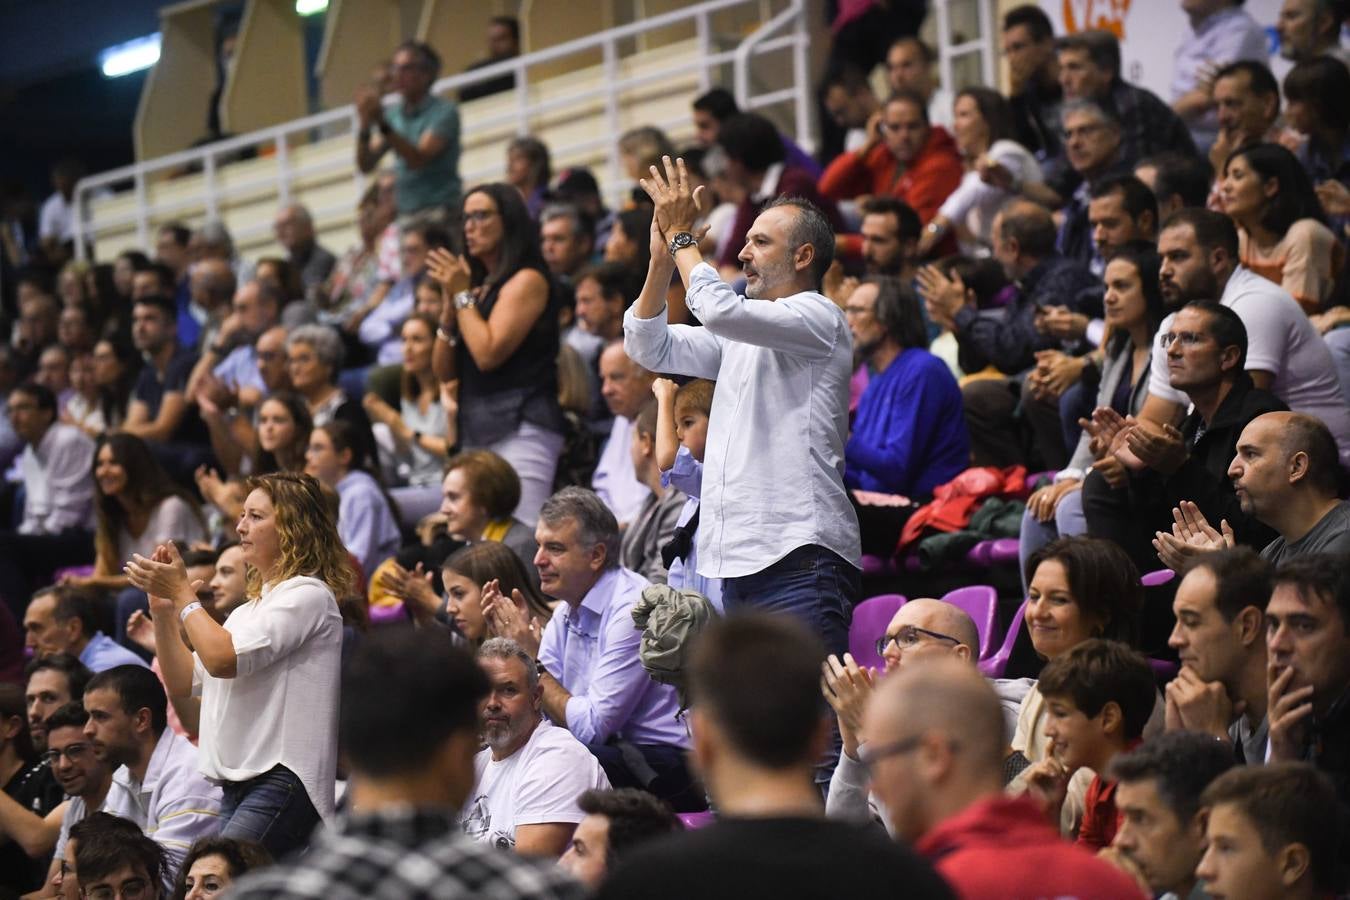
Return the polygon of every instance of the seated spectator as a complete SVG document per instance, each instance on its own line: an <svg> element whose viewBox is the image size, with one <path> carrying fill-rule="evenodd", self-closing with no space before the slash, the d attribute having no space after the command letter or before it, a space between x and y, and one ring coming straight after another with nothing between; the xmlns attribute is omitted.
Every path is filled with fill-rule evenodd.
<svg viewBox="0 0 1350 900"><path fill-rule="evenodd" d="M1247 331L1233 309L1208 301L1193 301L1169 319L1171 325L1159 340L1166 343L1171 388L1186 392L1193 409L1178 428L1167 423L1160 427L1143 418L1129 424L1110 409L1094 410L1094 419L1102 425L1101 440L1110 442L1111 452L1127 471L1123 484L1113 488L1096 472L1084 482L1083 508L1090 535L1116 541L1141 566L1152 560L1151 542L1159 529L1167 527L1171 510L1184 499L1192 500L1208 520L1228 519L1239 543L1268 543L1275 535L1270 528L1243 511L1228 474L1242 430L1256 417L1285 408L1283 403L1271 392L1257 389L1246 369Z"/></svg>
<svg viewBox="0 0 1350 900"><path fill-rule="evenodd" d="M208 220L193 230L187 246L188 257L193 267L207 260L220 260L228 264L235 275L237 284L253 279L255 272L255 267L239 255L231 232L223 222L218 220ZM200 347L198 336L194 335L190 343L181 332L182 324L180 315L180 338L185 346Z"/></svg>
<svg viewBox="0 0 1350 900"><path fill-rule="evenodd" d="M581 353L589 374L598 373L599 356L605 346L623 337L623 314L642 286L635 281L636 273L632 266L625 263L607 261L582 268L575 276L575 326L568 331L567 344ZM598 396L600 379L596 375L593 379ZM623 227L616 223L616 229Z"/></svg>
<svg viewBox="0 0 1350 900"><path fill-rule="evenodd" d="M1317 0L1284 0L1275 24L1280 56L1297 64L1323 57L1335 58L1350 66L1350 55L1340 43L1340 20L1336 6Z"/></svg>
<svg viewBox="0 0 1350 900"><path fill-rule="evenodd" d="M188 316L199 329L197 342L190 346L194 349L203 345L208 347L216 343L223 323L232 314L232 303L239 285L230 263L222 259L205 259L192 265L188 275ZM205 320L199 323L197 319L198 314Z"/></svg>
<svg viewBox="0 0 1350 900"><path fill-rule="evenodd" d="M161 846L138 831L132 832L120 827L108 827L98 821L103 818L121 818L105 812L97 812L86 818L70 838L75 843L74 856L80 896L89 898L104 897L139 897L145 900L160 900L168 894L164 882L172 883L172 878L165 877L167 867Z"/></svg>
<svg viewBox="0 0 1350 900"><path fill-rule="evenodd" d="M382 486L370 472L368 457L363 456L350 424L341 420L334 420L311 431L305 470L322 484L336 491L339 498L338 531L344 547L356 558L367 578L374 574L379 565L397 551L401 538L396 514Z"/></svg>
<svg viewBox="0 0 1350 900"><path fill-rule="evenodd" d="M348 249L336 263L329 276L307 303L312 309L306 309L303 303L288 307L284 317L287 324L293 326L301 324L310 318L322 324L338 327L345 325L358 311L366 309L378 292L381 300L399 277L400 269L397 251L389 258L385 259L385 238L391 228L396 210L392 200L392 185L382 185L378 179L364 191L357 208L356 222L358 242Z"/></svg>
<svg viewBox="0 0 1350 900"><path fill-rule="evenodd" d="M1289 561L1276 570L1272 595L1266 609L1266 632L1270 679L1267 711L1270 720L1268 761L1274 762L1305 761L1313 763L1331 779L1343 810L1350 802L1350 742L1347 738L1345 698L1350 682L1344 663L1350 650L1350 573L1345 572L1344 559L1323 554L1308 556Z"/></svg>
<svg viewBox="0 0 1350 900"><path fill-rule="evenodd" d="M175 886L171 896L173 900L185 900L209 897L222 892L248 872L273 865L273 859L266 849L255 842L223 837L205 837L194 842L180 866Z"/></svg>
<svg viewBox="0 0 1350 900"><path fill-rule="evenodd" d="M1269 55L1265 30L1242 7L1243 0L1215 0L1211 2L1190 4L1186 9L1188 25L1175 52L1170 88L1171 108L1186 124L1196 147L1205 152L1215 140L1218 124L1216 115L1215 70L1241 60L1263 64Z"/></svg>
<svg viewBox="0 0 1350 900"><path fill-rule="evenodd" d="M1177 653L1182 669L1165 688L1167 729L1199 732L1230 745L1237 762L1257 765L1265 761L1268 736L1267 707L1267 659L1264 612L1271 594L1272 565L1249 548L1234 548L1206 554L1194 560L1178 585L1172 607L1177 622L1167 643Z"/></svg>
<svg viewBox="0 0 1350 900"><path fill-rule="evenodd" d="M694 759L722 818L707 827L652 842L634 852L612 872L597 896L601 898L645 897L658 898L773 896L880 896L903 884L907 897L947 897L948 889L929 868L874 828L825 819L812 771L828 738L828 724L819 716L819 667L825 652L823 645L800 624L788 618L746 614L713 623L697 638L689 675Z"/></svg>
<svg viewBox="0 0 1350 900"><path fill-rule="evenodd" d="M189 847L199 838L215 835L220 827L221 790L198 773L198 749L167 726L167 697L158 677L140 666L121 666L95 674L86 688L83 701L90 718L85 731L96 755L114 769L111 788L103 809L135 823L164 851L163 883L170 890Z"/></svg>
<svg viewBox="0 0 1350 900"><path fill-rule="evenodd" d="M1208 159L1213 171L1221 173L1228 158L1239 149L1258 144L1279 142L1282 130L1276 125L1280 112L1280 86L1264 61L1247 59L1230 63L1217 70L1213 78L1212 87L1218 130L1208 152ZM1222 211L1222 198L1217 192L1211 194L1208 205L1198 203L1186 205L1207 205Z"/></svg>
<svg viewBox="0 0 1350 900"><path fill-rule="evenodd" d="M939 57L935 49L915 35L909 34L900 37L890 44L884 61L887 85L892 94L904 91L911 92L922 98L928 106L929 114L935 122L950 127L953 119L951 108L940 108L935 96L939 78L933 69Z"/></svg>
<svg viewBox="0 0 1350 900"><path fill-rule="evenodd" d="M548 188L552 177L549 151L545 142L529 136L515 137L508 145L506 153L505 182L520 192L532 219L536 220L548 198Z"/></svg>
<svg viewBox="0 0 1350 900"><path fill-rule="evenodd" d="M252 354L255 374L248 384L241 384L234 397L212 396L207 392L198 393L197 406L209 433L212 450L224 471L231 475L241 474L248 464L245 460L257 452L257 429L258 411L265 397L292 390L286 363L285 346L288 335L286 327L278 325L263 331L253 343Z"/></svg>
<svg viewBox="0 0 1350 900"><path fill-rule="evenodd" d="M0 858L6 864L0 871L0 884L15 893L36 891L60 870L59 862L70 827L91 811L101 808L110 787L112 768L96 756L84 733L88 715L78 700L56 708L44 719L45 747L38 767L22 711L22 689L8 684L0 686L0 712L10 728L16 718L24 725L0 745L0 758L13 773L0 796ZM56 790L54 796L44 796L47 779ZM51 866L46 861L56 848Z"/></svg>
<svg viewBox="0 0 1350 900"><path fill-rule="evenodd" d="M1285 77L1283 84L1287 106L1285 112L1287 123L1298 135L1307 135L1299 154L1299 159L1313 184L1321 186L1324 182L1335 181L1350 188L1350 171L1345 150L1346 142L1350 137L1350 115L1336 97L1344 97L1350 89L1350 60L1342 47L1339 57L1327 55L1300 61Z"/></svg>
<svg viewBox="0 0 1350 900"><path fill-rule="evenodd" d="M147 663L134 653L107 636L99 629L100 611L98 601L85 590L67 586L43 588L33 595L24 616L25 646L33 651L34 656L43 657L55 654L69 654L76 657L93 672L99 672L116 666L129 664L147 668Z"/></svg>
<svg viewBox="0 0 1350 900"><path fill-rule="evenodd" d="M19 358L19 367L27 375L36 369L39 354L48 346L56 342L60 310L59 302L51 291L50 283L45 277L33 275L28 283L32 288L27 291L19 291L17 304L19 315L13 326L11 338L15 350ZM41 284L33 284L40 277Z"/></svg>
<svg viewBox="0 0 1350 900"><path fill-rule="evenodd" d="M962 176L962 166L955 142L941 126L929 126L926 100L911 92L894 94L883 106L879 127L858 150L843 153L829 165L820 180L820 194L832 201L848 200L866 196L894 196L912 207L925 225L931 221L943 203L959 186ZM855 236L842 236L838 252L845 256L857 256L858 240Z"/></svg>
<svg viewBox="0 0 1350 900"><path fill-rule="evenodd" d="M309 410L313 426L319 427L336 419L346 421L352 428L359 448L357 456L368 459L374 456L376 447L369 419L358 397L350 396L337 382L343 359L343 344L334 330L320 325L306 325L292 330L286 341L287 370L293 390L303 398Z"/></svg>
<svg viewBox="0 0 1350 900"><path fill-rule="evenodd" d="M506 460L488 450L467 450L455 455L447 463L442 484L442 502L439 512L446 518L449 535L468 542L491 541L503 543L515 553L536 585L538 580L534 560L539 548L531 528L512 515L519 502L520 482L514 470Z"/></svg>
<svg viewBox="0 0 1350 900"><path fill-rule="evenodd" d="M189 402L200 404L204 397L218 407L227 409L237 404L239 395L246 387L260 393L263 389L254 345L260 336L280 323L282 309L288 301L281 289L269 281L255 280L243 284L234 296L230 314L212 338L212 343L205 347L189 378L186 391Z"/></svg>
<svg viewBox="0 0 1350 900"><path fill-rule="evenodd" d="M544 505L536 534L540 548L535 560L543 593L562 602L541 632L517 613L515 607L484 596L484 604L493 604L496 634L516 640L542 667L543 709L551 720L568 729L598 757L611 783L619 787L642 787L670 801L678 811L702 807L702 793L693 789L683 755L690 736L674 716L680 705L673 687L653 681L644 671L637 652L642 633L633 627L630 612L648 582L619 566L619 528L611 512L593 492L578 488L563 488ZM649 770L644 775L631 769L625 755L636 751Z"/></svg>
<svg viewBox="0 0 1350 900"><path fill-rule="evenodd" d="M58 409L64 409L72 394L69 376L71 354L60 344L51 344L44 348L38 356L36 370L32 377L32 383L47 387L57 397Z"/></svg>
<svg viewBox="0 0 1350 900"><path fill-rule="evenodd" d="M871 277L852 293L845 308L856 354L867 368L870 377L859 401L845 452L845 485L850 488L921 498L930 496L934 488L951 480L969 465L970 449L962 412L961 392L946 364L926 350L928 339L916 295L897 278Z"/></svg>
<svg viewBox="0 0 1350 900"><path fill-rule="evenodd" d="M823 107L838 128L845 132L844 151L855 151L868 142L870 136L869 129L875 130L879 121L880 105L865 74L859 71L856 66L846 65L835 72L827 75L822 84L823 95L822 100Z"/></svg>
<svg viewBox="0 0 1350 900"><path fill-rule="evenodd" d="M1016 291L1003 308L984 314L963 284L931 267L921 271L919 282L929 320L954 332L963 353L963 368L974 372L991 365L1007 376L1015 376L1034 365L1037 351L1064 346L1037 326L1040 308L1065 303L1070 312L1078 312L1078 296L1095 281L1087 268L1055 252L1055 224L1048 210L1028 201L1014 200L997 215L993 230L995 255L1009 279L1016 283ZM1017 405L1019 386L1010 379L971 380L962 390L966 422L970 433L973 465L1013 465L1026 459L1012 416Z"/></svg>
<svg viewBox="0 0 1350 900"><path fill-rule="evenodd" d="M1130 644L1135 638L1144 601L1137 569L1119 547L1099 539L1074 537L1055 540L1030 557L1025 573L1030 586L1024 620L1036 657L1053 661L1094 636ZM1010 769L1021 772L1022 759L1033 765L1051 756L1048 733L1051 711L1038 685L1032 687L1021 702L1017 724L1010 743L1012 754ZM1072 775L1060 819L1061 832L1070 837L1076 835L1083 815L1086 791L1093 776L1087 768ZM1158 696L1148 734L1163 730L1163 705ZM1019 775L1013 778L1009 790L1019 794L1025 787L1025 776Z"/></svg>
<svg viewBox="0 0 1350 900"><path fill-rule="evenodd" d="M454 638L438 629L394 629L375 632L358 646L342 675L339 738L352 773L352 813L318 835L307 853L297 860L251 873L232 886L232 896L243 899L325 897L391 892L398 896L425 893L495 896L517 900L575 900L582 890L550 863L526 860L473 841L461 833L456 821L473 789L475 773L472 761L480 746L479 710L490 689L486 675L468 653L454 646Z"/></svg>
<svg viewBox="0 0 1350 900"><path fill-rule="evenodd" d="M197 354L178 341L173 301L162 294L137 300L133 308L132 341L147 361L135 385L122 430L162 448L161 460L176 478L191 472L207 458L205 430L195 410L190 407L187 391L189 377L197 361Z"/></svg>
<svg viewBox="0 0 1350 900"><path fill-rule="evenodd" d="M250 474L265 474L275 472L302 472L305 467L305 458L313 426L308 405L302 395L283 389L266 398L258 408L256 432L251 426L248 432L249 447L241 448L240 461L233 470L225 470L230 480L224 480L213 470L203 467L195 473L196 485L203 498L221 512L226 521L235 521L241 512L246 493L239 478L245 468Z"/></svg>
<svg viewBox="0 0 1350 900"><path fill-rule="evenodd" d="M1350 553L1350 503L1340 499L1344 474L1337 457L1334 439L1324 424L1310 416L1282 412L1263 415L1249 423L1238 438L1237 453L1228 469L1242 512L1273 528L1279 535L1260 552L1274 566L1294 557L1312 553ZM1171 534L1159 531L1155 542L1165 563L1179 569L1185 557L1229 545L1229 541L1211 528L1198 509L1193 515L1184 515Z"/></svg>
<svg viewBox="0 0 1350 900"><path fill-rule="evenodd" d="M115 297L125 305L129 305L132 297L132 286L135 273L147 270L151 264L149 257L140 250L131 249L120 252L113 261L113 285Z"/></svg>
<svg viewBox="0 0 1350 900"><path fill-rule="evenodd" d="M1277 144L1259 144L1238 150L1228 158L1222 171L1223 208L1238 227L1240 262L1249 270L1282 286L1307 312L1318 312L1329 295L1344 254L1325 222L1321 207L1307 174L1291 152Z"/></svg>
<svg viewBox="0 0 1350 900"><path fill-rule="evenodd" d="M46 719L59 708L71 702L79 703L86 684L93 674L77 657L67 653L54 653L46 655L36 655L25 668L27 714L30 736L36 751L41 754L47 750ZM44 758L40 764L46 773L41 780L51 781L51 767ZM49 804L44 803L44 813L60 802L59 796Z"/></svg>
<svg viewBox="0 0 1350 900"><path fill-rule="evenodd" d="M1238 767L1217 778L1201 795L1201 804L1208 810L1205 832L1207 846L1194 874L1208 896L1312 898L1334 894L1338 883L1338 867L1343 861L1343 810L1337 810L1334 792L1324 775L1305 763Z"/></svg>
<svg viewBox="0 0 1350 900"><path fill-rule="evenodd" d="M543 208L539 215L541 252L554 279L562 283L565 293L568 288L575 288L578 275L588 264L595 251L595 223L580 209L569 204L553 203Z"/></svg>
<svg viewBox="0 0 1350 900"><path fill-rule="evenodd" d="M697 541L704 458L715 383L707 379L693 379L678 387L669 379L657 379L652 386L657 402L656 442L655 455L662 483L680 491L687 498L676 522L674 536L661 550L662 563L667 567L667 584L674 588L692 590L707 598L719 612L723 609L721 579L702 576L697 572Z"/></svg>
<svg viewBox="0 0 1350 900"><path fill-rule="evenodd" d="M1062 157L1059 108L1064 95L1058 77L1058 67L1053 27L1048 16L1035 4L1024 4L1006 11L1002 23L1002 52L1008 63L1011 108L1015 139L1032 153L1042 165Z"/></svg>
<svg viewBox="0 0 1350 900"><path fill-rule="evenodd" d="M367 391L362 403L370 419L380 454L381 469L390 475L391 482L403 486L391 488L391 493L405 522L410 525L436 510L440 502L442 470L450 448L455 444L455 421L447 415L440 384L432 369L432 355L437 325L435 318L414 314L402 324L403 359L399 379L399 404L397 410L374 392Z"/></svg>
<svg viewBox="0 0 1350 900"><path fill-rule="evenodd" d="M1247 367L1257 387L1270 390L1294 411L1311 415L1326 423L1336 438L1343 466L1350 461L1350 415L1336 376L1337 364L1305 313L1286 291L1242 266L1238 257L1239 240L1231 218L1204 209L1185 209L1165 220L1159 234L1159 253L1164 262L1159 276L1162 292L1170 310L1176 310L1189 301L1214 299L1237 313L1246 328L1249 344ZM1168 383L1167 349L1156 345L1150 373L1149 396L1140 417L1158 423L1178 421L1189 400ZM1172 331L1171 315L1159 328L1161 333Z"/></svg>
<svg viewBox="0 0 1350 900"><path fill-rule="evenodd" d="M1120 46L1115 34L1106 30L1088 30L1061 37L1057 42L1059 78L1065 101L1086 100L1100 104L1121 123L1120 157L1129 166L1144 157L1168 149L1186 155L1196 155L1195 145L1184 123L1168 105L1148 90L1125 82L1121 76ZM1068 176L1059 186L1051 183L1062 196L1067 196L1077 179Z"/></svg>
<svg viewBox="0 0 1350 900"><path fill-rule="evenodd" d="M127 340L103 338L95 345L93 351L94 379L99 391L103 419L107 430L119 428L126 417L134 385L137 379L142 363L136 348Z"/></svg>
<svg viewBox="0 0 1350 900"><path fill-rule="evenodd" d="M554 726L542 717L542 694L533 659L511 640L493 637L478 649L477 658L488 678L489 690L482 707L484 747L475 758L476 786L465 807L461 822L466 835L500 849L522 854L556 858L563 853L583 815L576 800L586 790L608 788L608 782L597 760L565 729Z"/></svg>
<svg viewBox="0 0 1350 900"><path fill-rule="evenodd" d="M656 458L657 421L658 413L656 399L649 398L633 421L629 451L636 478L650 491L645 500L623 532L619 553L620 565L655 584L667 584L667 570L662 551L674 536L676 525L685 504L686 495L677 488L663 483L662 474Z"/></svg>
<svg viewBox="0 0 1350 900"><path fill-rule="evenodd" d="M632 788L603 790L588 790L578 798L577 803L585 816L577 826L570 844L558 862L560 867L592 890L598 890L612 869L634 849L662 836L683 831L683 826L667 805L647 792Z"/></svg>
<svg viewBox="0 0 1350 900"><path fill-rule="evenodd" d="M349 334L354 333L360 344L365 358L351 361L357 363L373 362L382 366L398 363L401 353L400 326L413 310L416 301L415 288L418 277L426 271L429 254L435 250L443 250L452 246L452 237L442 226L431 224L414 224L400 228L399 247L401 277L385 293L373 292L365 307L357 311L343 326ZM351 381L343 381L348 393L355 393L354 386L359 382L364 388L364 372L349 370Z"/></svg>
<svg viewBox="0 0 1350 900"><path fill-rule="evenodd" d="M1102 777L1114 759L1139 742L1153 707L1156 691L1148 661L1122 643L1091 639L1050 661L1041 673L1036 685L1049 710L1046 732L1053 752L1023 773L1031 793L1054 822L1059 821L1070 777L1081 767L1096 771L1086 793L1083 818L1077 833L1077 843L1097 852L1113 842L1118 824L1114 782Z"/></svg>
<svg viewBox="0 0 1350 900"><path fill-rule="evenodd" d="M692 113L695 146L707 150L717 144L722 122L741 113L731 92L721 87L715 87L695 98L692 104ZM788 135L779 133L785 154L785 162L794 167L804 169L815 179L821 174L820 164Z"/></svg>
<svg viewBox="0 0 1350 900"><path fill-rule="evenodd" d="M57 422L56 397L41 385L27 384L14 387L8 395L7 414L15 433L25 444L18 465L24 488L22 514L17 529L0 531L0 593L16 620L21 620L34 582L47 583L56 567L89 563L94 557L92 536L89 529L94 496L93 471L94 442L75 426Z"/></svg>
<svg viewBox="0 0 1350 900"><path fill-rule="evenodd" d="M386 153L393 150L397 209L400 217L423 212L425 218L445 220L448 212L458 206L461 192L459 169L461 134L459 113L454 103L430 93L442 65L439 56L427 43L408 40L395 49L391 63L395 84L402 101L385 109L379 89L367 84L357 90L355 101L359 124L356 139L356 161L358 169L367 175L375 170Z"/></svg>
<svg viewBox="0 0 1350 900"><path fill-rule="evenodd" d="M488 597L498 596L501 602L510 602L524 621L546 622L551 616L555 603L541 594L531 562L530 572L506 544L490 540L484 540L456 550L445 559L440 572L445 597L434 597L433 615L443 607L444 616L462 638L474 647L495 636L495 622L484 601L485 588L491 588ZM414 620L425 623L432 617L426 614L427 603L413 604Z"/></svg>
<svg viewBox="0 0 1350 900"><path fill-rule="evenodd" d="M961 253L974 256L987 255L991 251L993 220L1006 201L1023 192L1033 196L1042 178L1039 165L1029 151L1013 139L1012 112L1002 95L988 88L968 87L957 94L953 105L952 132L966 170L959 187L946 198L925 229L917 251L918 256L926 257L949 232L955 232Z"/></svg>
<svg viewBox="0 0 1350 900"><path fill-rule="evenodd" d="M75 425L89 437L96 437L111 429L104 415L102 404L102 392L95 378L96 365L92 354L82 353L72 359L69 367L70 389L68 397L60 408L60 419L63 423Z"/></svg>
<svg viewBox="0 0 1350 900"><path fill-rule="evenodd" d="M884 681L865 714L864 727L877 753L868 759L875 791L887 810L891 831L929 861L957 892L966 897L1089 896L1123 900L1141 895L1133 881L1091 854L1060 839L1029 798L1006 796L1001 790L1006 742L998 698L987 682L969 664L941 659L905 669Z"/></svg>
<svg viewBox="0 0 1350 900"><path fill-rule="evenodd" d="M1158 282L1159 258L1148 243L1127 244L1110 257L1105 273L1105 322L1110 330L1100 361L1093 367L1098 389L1092 408L1108 408L1125 417L1138 414L1147 396L1152 349L1158 326L1166 313ZM1054 537L1086 534L1087 528L1082 509L1081 485L1089 469L1100 472L1110 482L1125 478L1124 466L1109 452L1110 448L1084 430L1066 467L1057 472L1051 485L1037 489L1028 500L1019 540L1019 556L1023 569L1031 553Z"/></svg>
<svg viewBox="0 0 1350 900"><path fill-rule="evenodd" d="M58 322L57 334L59 343L73 354L84 354L92 351L98 332L97 324L90 309L85 305L68 305L62 309Z"/></svg>
<svg viewBox="0 0 1350 900"><path fill-rule="evenodd" d="M1200 798L1207 785L1235 765L1229 750L1206 734L1178 730L1153 737L1132 750L1114 757L1108 773L1115 782L1119 823L1111 846L1101 855L1141 882L1155 896L1192 897L1197 886L1195 870L1205 849L1205 815L1200 806Z"/></svg>
<svg viewBox="0 0 1350 900"><path fill-rule="evenodd" d="M273 221L273 232L278 244L286 251L288 261L299 274L304 294L299 295L308 298L312 292L317 292L329 278L336 264L336 257L317 242L313 220L309 211L303 204L292 203L280 208ZM295 295L289 299L299 299Z"/></svg>
<svg viewBox="0 0 1350 900"><path fill-rule="evenodd" d="M622 342L621 338L609 343L600 355L601 393L614 418L609 437L598 462L592 480L592 488L625 528L635 518L651 491L637 479L630 450L635 419L650 394L654 376L629 358Z"/></svg>
<svg viewBox="0 0 1350 900"><path fill-rule="evenodd" d="M1093 226L1089 218L1090 198L1096 193L1095 188L1105 179L1129 174L1132 165L1121 156L1122 129L1118 120L1102 106L1092 100L1077 99L1066 102L1062 111L1065 152L1070 166L1080 182L1063 207L1063 222L1060 228L1057 243L1059 253L1100 273L1103 260L1094 254Z"/></svg>
<svg viewBox="0 0 1350 900"><path fill-rule="evenodd" d="M519 21L513 16L501 15L490 18L486 35L488 56L469 65L465 71L470 72L514 58L520 54ZM484 97L513 90L516 84L514 72L507 72L459 89L459 102L464 103Z"/></svg>
<svg viewBox="0 0 1350 900"><path fill-rule="evenodd" d="M889 196L873 196L860 203L861 219L860 230L864 270L867 275L887 275L899 277L906 285L914 280L918 256L918 245L921 240L921 225L917 213L902 201Z"/></svg>
<svg viewBox="0 0 1350 900"><path fill-rule="evenodd" d="M817 205L824 212L837 234L845 231L834 202L824 197L825 188L817 189L816 178L809 169L788 164L781 136L769 120L755 113L741 113L724 120L719 127L717 144L726 155L725 179L741 197L716 264L719 269L739 268L738 255L742 252L750 226L766 205L778 197L789 196L801 197ZM865 187L853 192L852 197L871 191Z"/></svg>
<svg viewBox="0 0 1350 900"><path fill-rule="evenodd" d="M507 459L523 485L516 516L531 525L552 488L566 427L558 401L556 358L559 350L559 294L550 279L528 211L518 192L504 184L490 184L473 189L464 200L466 257L456 258L442 250L430 255L431 270L449 301L443 305L439 333L449 339L436 340L432 366L442 382L458 379L460 392L458 434L462 449L487 448Z"/></svg>

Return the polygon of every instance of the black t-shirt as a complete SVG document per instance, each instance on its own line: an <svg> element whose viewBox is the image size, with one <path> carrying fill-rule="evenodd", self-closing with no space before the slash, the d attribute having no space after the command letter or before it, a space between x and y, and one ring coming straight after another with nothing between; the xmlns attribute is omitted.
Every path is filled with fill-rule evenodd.
<svg viewBox="0 0 1350 900"><path fill-rule="evenodd" d="M44 761L21 769L4 786L4 792L23 807L44 817L63 801L64 795L49 766ZM50 861L50 854L38 859L30 858L17 843L0 834L0 897L15 896L35 890L43 885Z"/></svg>
<svg viewBox="0 0 1350 900"><path fill-rule="evenodd" d="M891 840L880 829L821 819L776 818L772 819L723 819L710 826L647 844L625 857L599 892L599 900L626 898L689 900L745 900L750 897L765 897L773 900L902 897L919 900L953 897L951 890L927 863Z"/></svg>

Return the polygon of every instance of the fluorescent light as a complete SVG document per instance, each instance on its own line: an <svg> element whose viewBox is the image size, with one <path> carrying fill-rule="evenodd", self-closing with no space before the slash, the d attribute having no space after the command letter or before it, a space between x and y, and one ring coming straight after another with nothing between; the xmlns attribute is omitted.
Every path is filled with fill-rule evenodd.
<svg viewBox="0 0 1350 900"><path fill-rule="evenodd" d="M159 60L161 48L161 34L156 33L132 40L106 49L100 55L101 68L105 77L112 78L118 77L149 68Z"/></svg>
<svg viewBox="0 0 1350 900"><path fill-rule="evenodd" d="M296 0L295 5L296 13L301 16L307 16L316 14L325 11L329 4L328 0Z"/></svg>

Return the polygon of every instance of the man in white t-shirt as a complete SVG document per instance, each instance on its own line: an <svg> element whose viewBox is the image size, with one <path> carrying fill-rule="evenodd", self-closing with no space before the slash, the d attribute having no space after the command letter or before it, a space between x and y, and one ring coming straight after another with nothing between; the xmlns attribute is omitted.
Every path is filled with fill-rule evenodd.
<svg viewBox="0 0 1350 900"><path fill-rule="evenodd" d="M611 786L597 759L568 730L554 726L542 719L542 695L534 662L518 643L504 638L491 638L479 649L479 662L488 677L490 689L482 708L483 739L487 746L475 756L477 786L463 810L461 824L468 837L522 854L557 857L565 850L578 823L585 817L577 801L585 790Z"/></svg>
<svg viewBox="0 0 1350 900"><path fill-rule="evenodd" d="M1324 422L1335 437L1342 465L1350 465L1350 413L1328 347L1300 306L1282 287L1240 266L1236 230L1228 216L1205 209L1183 208L1167 218L1160 233L1158 247L1161 258L1160 288L1169 308L1174 310L1193 300L1214 299L1239 314L1249 338L1246 368L1256 387L1272 391L1293 411L1313 416ZM1166 349L1154 342L1148 397L1139 415L1156 423L1177 423L1190 402L1185 394L1169 386ZM1169 333L1172 314L1161 323L1158 334Z"/></svg>

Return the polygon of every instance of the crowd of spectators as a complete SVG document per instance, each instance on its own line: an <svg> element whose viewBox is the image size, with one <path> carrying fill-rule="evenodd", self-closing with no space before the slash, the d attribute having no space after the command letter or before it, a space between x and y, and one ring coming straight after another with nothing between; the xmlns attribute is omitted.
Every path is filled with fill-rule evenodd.
<svg viewBox="0 0 1350 900"><path fill-rule="evenodd" d="M611 210L590 171L555 167L545 141L523 134L506 147L499 183L460 183L461 105L516 85L499 71L452 99L435 93L441 58L412 40L394 49L384 82L359 89L354 164L368 176L351 248L323 247L305 205L287 201L273 220L278 255L243 260L223 222L160 224L151 246L91 265L69 258L74 163L57 165L38 241L4 238L9 336L0 356L0 897L417 896L581 897L814 896L848 890L936 897L1322 897L1346 890L1350 852L1350 153L1344 9L1332 0L1285 0L1276 26L1288 74L1273 75L1262 30L1237 0L1188 0L1168 98L1127 81L1110 31L1057 35L1038 6L1016 6L1000 22L1011 87L938 91L937 59L903 11L842 11L819 93L829 132L817 157L720 87L693 99L691 147L648 125L614 137L632 192ZM1001 611L1025 671L992 670L990 626L945 600L914 598L860 636L864 557L906 587L915 535L965 528L970 470L1003 483L1021 593ZM497 17L480 70L520 53L518 23ZM958 561L947 572L959 586L982 576ZM1142 587L1172 579L1164 602Z"/></svg>

